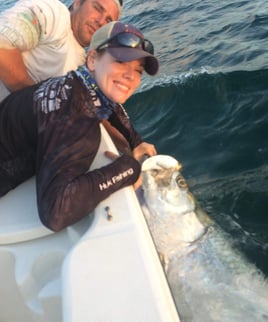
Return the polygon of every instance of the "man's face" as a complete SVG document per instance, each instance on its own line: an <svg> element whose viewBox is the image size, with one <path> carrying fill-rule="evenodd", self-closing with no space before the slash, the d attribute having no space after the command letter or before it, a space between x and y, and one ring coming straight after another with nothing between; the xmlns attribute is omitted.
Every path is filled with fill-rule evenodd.
<svg viewBox="0 0 268 322"><path fill-rule="evenodd" d="M75 37L81 46L88 47L90 43L93 33L102 26L114 20L118 20L119 16L119 10L117 5L114 0L86 0L82 3L81 0L74 0L73 9L71 13L71 23L73 32Z"/></svg>

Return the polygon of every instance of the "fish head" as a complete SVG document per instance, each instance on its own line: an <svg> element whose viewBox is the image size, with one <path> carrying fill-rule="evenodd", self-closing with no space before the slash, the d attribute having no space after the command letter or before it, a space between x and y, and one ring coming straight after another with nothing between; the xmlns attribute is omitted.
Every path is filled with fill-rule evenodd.
<svg viewBox="0 0 268 322"><path fill-rule="evenodd" d="M147 208L145 216L149 227L159 250L163 253L172 252L186 244L192 243L199 238L204 232L204 227L197 217L195 210L196 206L195 201L191 193L189 192L187 183L180 171L182 167L180 163L173 157L165 155L156 155L145 160L142 165L142 184L145 202Z"/></svg>
<svg viewBox="0 0 268 322"><path fill-rule="evenodd" d="M172 177L174 177L174 173L178 174L181 168L181 164L174 158L170 156L164 155L159 155L148 158L144 161L142 165L142 174L143 186L144 190L148 192L157 189L164 189L168 187L172 181Z"/></svg>
<svg viewBox="0 0 268 322"><path fill-rule="evenodd" d="M145 195L149 198L153 198L154 196L161 199L163 203L165 202L171 206L177 207L182 204L181 198L184 193L188 191L188 185L183 177L180 172L182 165L174 158L170 156L166 155L156 155L145 160L142 165L142 184ZM192 210L193 205L189 205Z"/></svg>

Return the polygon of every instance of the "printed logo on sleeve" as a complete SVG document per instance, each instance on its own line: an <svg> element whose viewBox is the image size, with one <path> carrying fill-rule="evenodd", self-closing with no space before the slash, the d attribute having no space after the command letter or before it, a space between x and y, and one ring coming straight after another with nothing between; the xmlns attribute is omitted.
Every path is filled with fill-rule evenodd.
<svg viewBox="0 0 268 322"><path fill-rule="evenodd" d="M107 189L115 184L119 182L123 179L134 174L134 172L133 168L129 168L129 169L114 176L109 180L108 180L105 182L99 184L99 187L100 191Z"/></svg>

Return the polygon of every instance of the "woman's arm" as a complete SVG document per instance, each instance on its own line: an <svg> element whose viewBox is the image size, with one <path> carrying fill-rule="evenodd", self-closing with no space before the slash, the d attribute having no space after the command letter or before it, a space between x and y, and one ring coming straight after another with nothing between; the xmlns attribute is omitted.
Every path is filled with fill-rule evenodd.
<svg viewBox="0 0 268 322"><path fill-rule="evenodd" d="M54 231L58 231L66 227L75 223L94 210L98 203L106 198L112 193L126 186L134 184L138 178L140 173L140 164L131 156L123 155L108 165L96 170L87 172L98 150L100 139L100 134L99 123L94 119L86 117L82 117L74 120L60 118L57 122L47 127L44 133L39 136L40 145L38 151L40 161L40 168L37 174L37 194L38 206L40 218L44 225Z"/></svg>

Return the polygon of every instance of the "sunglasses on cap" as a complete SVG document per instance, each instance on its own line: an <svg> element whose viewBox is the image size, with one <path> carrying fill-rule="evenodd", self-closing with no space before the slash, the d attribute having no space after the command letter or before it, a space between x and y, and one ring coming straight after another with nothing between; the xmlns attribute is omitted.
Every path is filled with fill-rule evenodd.
<svg viewBox="0 0 268 322"><path fill-rule="evenodd" d="M154 49L153 45L149 40L145 39L142 38L133 33L127 32L122 32L107 39L99 45L96 49L96 51L99 51L108 47L114 47L118 46L121 47L136 48L140 48L152 55L154 54Z"/></svg>

